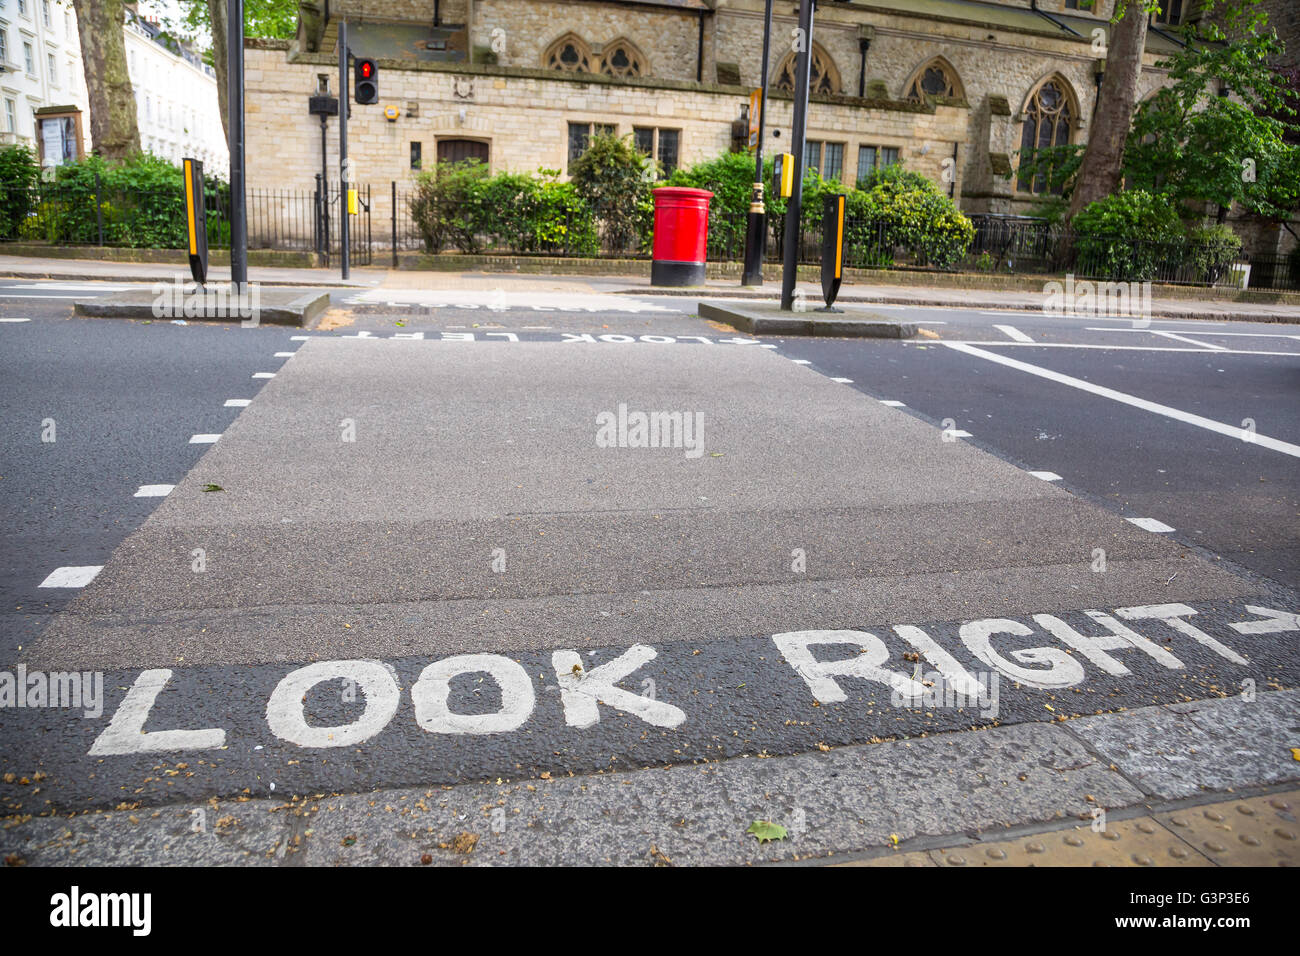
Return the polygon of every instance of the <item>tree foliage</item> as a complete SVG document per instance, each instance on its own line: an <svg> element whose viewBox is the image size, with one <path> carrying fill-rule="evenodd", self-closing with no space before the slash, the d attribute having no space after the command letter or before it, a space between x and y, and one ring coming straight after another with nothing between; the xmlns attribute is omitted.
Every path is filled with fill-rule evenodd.
<svg viewBox="0 0 1300 956"><path fill-rule="evenodd" d="M606 134L597 134L591 138L587 148L570 168L571 181L600 224L602 241L609 251L624 251L651 235L653 217L653 200L651 188L657 173L657 164L637 151L629 138Z"/></svg>

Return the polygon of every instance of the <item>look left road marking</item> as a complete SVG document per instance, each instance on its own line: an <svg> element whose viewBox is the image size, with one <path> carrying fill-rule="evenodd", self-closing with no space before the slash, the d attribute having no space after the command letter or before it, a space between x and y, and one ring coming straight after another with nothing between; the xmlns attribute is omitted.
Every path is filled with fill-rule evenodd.
<svg viewBox="0 0 1300 956"><path fill-rule="evenodd" d="M1244 434L1242 427L1229 425L1073 377L998 354L960 342L947 341L942 343L946 347L1109 399L1240 440ZM1249 443L1300 458L1300 446L1256 433L1252 435Z"/></svg>
<svg viewBox="0 0 1300 956"><path fill-rule="evenodd" d="M46 577L39 587L44 588L80 588L89 584L97 575L101 571L103 566L64 566L56 569Z"/></svg>
<svg viewBox="0 0 1300 956"><path fill-rule="evenodd" d="M90 756L125 755L162 751L217 749L225 745L226 732L222 729L145 731L144 724L159 694L170 680L173 672L166 669L146 670L140 674L115 712L108 727L96 739L89 752Z"/></svg>

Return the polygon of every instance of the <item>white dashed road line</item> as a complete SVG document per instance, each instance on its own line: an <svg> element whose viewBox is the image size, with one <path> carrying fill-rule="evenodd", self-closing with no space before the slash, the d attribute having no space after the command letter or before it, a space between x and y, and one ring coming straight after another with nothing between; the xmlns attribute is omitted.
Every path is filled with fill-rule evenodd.
<svg viewBox="0 0 1300 956"><path fill-rule="evenodd" d="M29 318L0 318L0 323L26 323L32 320Z"/></svg>
<svg viewBox="0 0 1300 956"><path fill-rule="evenodd" d="M295 352L289 351L283 352L276 352L273 357L278 358L287 358L295 356Z"/></svg>
<svg viewBox="0 0 1300 956"><path fill-rule="evenodd" d="M1174 528L1156 519L1143 517L1135 518L1129 516L1126 520L1140 528L1155 533L1165 533L1174 532Z"/></svg>
<svg viewBox="0 0 1300 956"><path fill-rule="evenodd" d="M1000 331L1014 341L1025 343L1029 343L1034 341L1031 337L1024 333L1014 326L1001 324L995 324L994 328Z"/></svg>
<svg viewBox="0 0 1300 956"><path fill-rule="evenodd" d="M942 434L953 438L971 438L973 434L968 431L960 429L945 429Z"/></svg>
<svg viewBox="0 0 1300 956"><path fill-rule="evenodd" d="M195 434L190 437L189 444L203 444L216 443L220 438L221 434Z"/></svg>
<svg viewBox="0 0 1300 956"><path fill-rule="evenodd" d="M1151 334L1212 350L1225 351L1227 347L1205 342L1172 332L1161 330L1149 330Z"/></svg>
<svg viewBox="0 0 1300 956"><path fill-rule="evenodd" d="M224 402L224 407L238 407L240 408L249 406L252 400L244 399L229 399Z"/></svg>
<svg viewBox="0 0 1300 956"><path fill-rule="evenodd" d="M793 359L791 360L794 364L805 365L810 365L812 361L801 359Z"/></svg>
<svg viewBox="0 0 1300 956"><path fill-rule="evenodd" d="M904 402L896 400L880 400L880 403L889 407L907 407Z"/></svg>
<svg viewBox="0 0 1300 956"><path fill-rule="evenodd" d="M839 383L846 384L852 384L853 380L849 378L839 377L833 377L832 381Z"/></svg>
<svg viewBox="0 0 1300 956"><path fill-rule="evenodd" d="M172 484L152 484L140 486L134 496L138 498L153 497L165 497L176 487Z"/></svg>
<svg viewBox="0 0 1300 956"><path fill-rule="evenodd" d="M1056 481L1061 480L1061 476L1053 472L1047 471L1030 471L1029 474L1044 481Z"/></svg>
<svg viewBox="0 0 1300 956"><path fill-rule="evenodd" d="M64 566L56 569L49 574L38 587L45 588L80 588L89 584L97 575L101 571L103 566Z"/></svg>
<svg viewBox="0 0 1300 956"><path fill-rule="evenodd" d="M1300 446L1190 413L1024 362L961 342L946 341L941 344L954 350L1040 377L1169 418L1268 449L1300 458Z"/></svg>
<svg viewBox="0 0 1300 956"><path fill-rule="evenodd" d="M257 379L270 379L275 377L275 373L271 372L258 372L253 373L252 378Z"/></svg>

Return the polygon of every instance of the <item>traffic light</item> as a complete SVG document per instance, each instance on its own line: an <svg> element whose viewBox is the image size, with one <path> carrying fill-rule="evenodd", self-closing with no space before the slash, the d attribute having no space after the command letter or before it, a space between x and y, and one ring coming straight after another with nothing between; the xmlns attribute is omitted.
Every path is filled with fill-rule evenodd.
<svg viewBox="0 0 1300 956"><path fill-rule="evenodd" d="M378 100L378 73L375 61L371 59L357 59L355 63L355 82L354 98L357 105L375 104Z"/></svg>

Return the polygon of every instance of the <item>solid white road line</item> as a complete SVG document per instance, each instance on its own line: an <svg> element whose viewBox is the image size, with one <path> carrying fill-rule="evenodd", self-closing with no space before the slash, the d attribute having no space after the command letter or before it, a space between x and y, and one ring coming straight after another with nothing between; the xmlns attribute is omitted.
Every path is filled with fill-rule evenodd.
<svg viewBox="0 0 1300 956"><path fill-rule="evenodd" d="M1167 533L1172 532L1176 529L1168 525L1155 519L1143 517L1135 518L1130 517L1125 519L1138 527L1151 532L1158 533Z"/></svg>
<svg viewBox="0 0 1300 956"><path fill-rule="evenodd" d="M1017 360L964 343L947 341L939 343L949 348L1097 395L1233 438L1296 457L1300 457L1300 446L1256 433L1250 433L1241 427L1229 425L1089 382Z"/></svg>
<svg viewBox="0 0 1300 956"><path fill-rule="evenodd" d="M1227 347L1205 342L1172 332L1161 330L1149 330L1151 334L1213 350L1220 351L1225 351Z"/></svg>
<svg viewBox="0 0 1300 956"><path fill-rule="evenodd" d="M1014 341L1026 343L1035 341L1029 336L1013 326L1000 324L997 324L993 326Z"/></svg>
<svg viewBox="0 0 1300 956"><path fill-rule="evenodd" d="M88 585L102 569L103 566L64 566L56 569L49 574L38 587L44 588L79 588Z"/></svg>
<svg viewBox="0 0 1300 956"><path fill-rule="evenodd" d="M225 407L247 407L251 402L251 400L245 399L227 399L224 404Z"/></svg>
<svg viewBox="0 0 1300 956"><path fill-rule="evenodd" d="M275 377L275 373L269 372L257 372L252 374L252 378L257 379L269 379Z"/></svg>
<svg viewBox="0 0 1300 956"><path fill-rule="evenodd" d="M85 298L85 295L43 295L16 293L11 293L0 289L0 298L18 298L41 299L70 299Z"/></svg>
<svg viewBox="0 0 1300 956"><path fill-rule="evenodd" d="M1279 333L1243 332L1208 330L1200 334L1207 336L1215 336L1284 338L1289 339L1300 339L1300 335ZM1157 331L1152 329L1132 328L1120 328L1086 327L1084 331L1142 333Z"/></svg>
<svg viewBox="0 0 1300 956"><path fill-rule="evenodd" d="M1124 345L1044 342L1024 343L1005 341L956 340L942 343L948 345L977 345L1003 347L1036 348L1057 348L1126 351L1138 351L1195 354L1275 356L1296 357L1300 353L1283 351L1244 350L1209 348L1194 348L1151 346L1126 346Z"/></svg>
<svg viewBox="0 0 1300 956"><path fill-rule="evenodd" d="M165 497L176 487L172 484L152 484L140 486L134 496L138 498L147 497Z"/></svg>
<svg viewBox="0 0 1300 956"><path fill-rule="evenodd" d="M880 400L881 404L891 407L906 407L904 402L896 400Z"/></svg>
<svg viewBox="0 0 1300 956"><path fill-rule="evenodd" d="M194 444L216 443L222 435L219 434L196 434L191 436L189 443Z"/></svg>
<svg viewBox="0 0 1300 956"><path fill-rule="evenodd" d="M1061 476L1053 472L1047 471L1030 471L1029 474L1044 481L1056 481L1061 480Z"/></svg>

